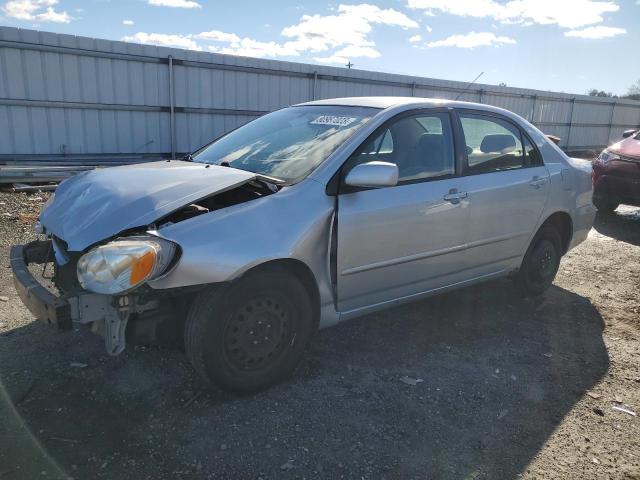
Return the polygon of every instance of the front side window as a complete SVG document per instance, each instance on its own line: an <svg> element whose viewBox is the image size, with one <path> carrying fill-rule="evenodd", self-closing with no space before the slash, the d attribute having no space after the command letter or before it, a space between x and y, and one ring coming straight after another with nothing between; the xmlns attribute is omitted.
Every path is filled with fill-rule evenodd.
<svg viewBox="0 0 640 480"><path fill-rule="evenodd" d="M507 122L499 119L484 116L462 113L460 118L467 148L468 164L468 173L473 174L487 173L522 168L526 164L520 131L514 126Z"/></svg>
<svg viewBox="0 0 640 480"><path fill-rule="evenodd" d="M344 106L317 106L313 105L287 108L263 116L233 131L196 152L192 156L194 161L212 164L220 164L280 179L288 183L293 183L305 177L326 159L329 155L361 126L380 110L375 108Z"/></svg>
<svg viewBox="0 0 640 480"><path fill-rule="evenodd" d="M397 164L399 172L399 183L422 180L455 174L455 167L453 141L451 126L448 114L435 113L403 117L392 122L360 148L357 154L349 160L346 166L346 172L356 165L372 161L382 161Z"/></svg>

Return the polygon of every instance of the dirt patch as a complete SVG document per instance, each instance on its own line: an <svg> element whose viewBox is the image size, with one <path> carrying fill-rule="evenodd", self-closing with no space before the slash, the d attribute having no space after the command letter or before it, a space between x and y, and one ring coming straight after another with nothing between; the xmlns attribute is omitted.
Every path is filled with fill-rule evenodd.
<svg viewBox="0 0 640 480"><path fill-rule="evenodd" d="M537 300L520 300L509 281L496 281L357 319L319 333L301 369L291 381L255 396L242 397L202 390L182 351L133 347L117 358L105 356L102 340L83 330L62 334L34 321L15 295L8 265L8 246L32 238L30 222L47 195L0 194L0 295L8 299L0 302L0 376L3 386L0 405L0 479L9 478L315 478L640 478L640 419L613 407L640 413L639 329L640 325L640 210L622 206L614 216L599 217L587 241L564 257L555 286ZM424 380L406 384L402 377Z"/></svg>

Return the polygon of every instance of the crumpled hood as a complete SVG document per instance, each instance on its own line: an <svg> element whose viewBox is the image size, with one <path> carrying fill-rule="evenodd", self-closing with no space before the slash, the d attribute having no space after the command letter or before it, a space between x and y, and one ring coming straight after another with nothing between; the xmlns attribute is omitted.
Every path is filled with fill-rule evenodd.
<svg viewBox="0 0 640 480"><path fill-rule="evenodd" d="M66 242L69 251L81 251L93 244L106 239L131 228L145 226L183 206L210 195L236 187L255 178L255 174L233 168L182 161L162 161L95 170L75 176L62 182L55 192L55 199L41 214L40 221L48 233L52 233Z"/></svg>

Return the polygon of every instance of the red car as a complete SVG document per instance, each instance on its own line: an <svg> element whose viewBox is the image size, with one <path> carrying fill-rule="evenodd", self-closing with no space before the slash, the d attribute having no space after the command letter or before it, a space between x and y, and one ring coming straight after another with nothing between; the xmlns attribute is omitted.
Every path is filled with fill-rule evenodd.
<svg viewBox="0 0 640 480"><path fill-rule="evenodd" d="M621 204L640 206L640 130L628 130L623 133L623 140L610 146L604 150L593 163L593 171L592 175L594 191L593 196L593 203L601 213L611 213Z"/></svg>

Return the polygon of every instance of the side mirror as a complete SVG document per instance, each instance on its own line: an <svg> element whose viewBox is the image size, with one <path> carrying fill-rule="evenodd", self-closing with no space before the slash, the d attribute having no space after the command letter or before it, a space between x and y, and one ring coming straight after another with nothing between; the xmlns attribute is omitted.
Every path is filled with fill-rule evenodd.
<svg viewBox="0 0 640 480"><path fill-rule="evenodd" d="M388 162L374 161L361 164L354 167L346 176L345 183L350 186L357 187L374 187L372 188L393 186L397 185L399 173L397 165Z"/></svg>
<svg viewBox="0 0 640 480"><path fill-rule="evenodd" d="M637 130L631 129L623 132L622 137L623 138L627 138L633 135L636 131Z"/></svg>

